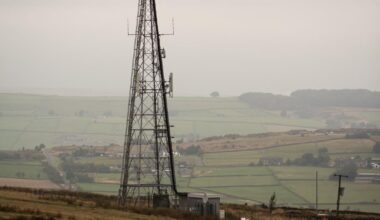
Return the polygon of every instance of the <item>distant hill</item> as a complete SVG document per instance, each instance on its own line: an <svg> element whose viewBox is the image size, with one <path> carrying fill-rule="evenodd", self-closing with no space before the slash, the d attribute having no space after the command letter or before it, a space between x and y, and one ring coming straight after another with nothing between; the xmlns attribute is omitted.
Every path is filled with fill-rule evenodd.
<svg viewBox="0 0 380 220"><path fill-rule="evenodd" d="M276 95L269 93L251 93L253 92L242 94L238 99L248 104L252 107L274 110L291 110L308 107L348 107L371 108L380 108L380 92L361 89L353 90L346 89L344 90L298 90L294 92L289 96L280 95Z"/></svg>

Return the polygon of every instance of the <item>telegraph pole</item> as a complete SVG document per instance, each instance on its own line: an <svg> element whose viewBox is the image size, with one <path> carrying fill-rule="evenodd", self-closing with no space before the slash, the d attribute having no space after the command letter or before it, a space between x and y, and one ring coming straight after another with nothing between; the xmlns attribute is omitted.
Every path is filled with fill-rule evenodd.
<svg viewBox="0 0 380 220"><path fill-rule="evenodd" d="M335 175L333 176L337 176L339 179L338 191L337 198L337 209L336 207L337 216L339 216L339 211L340 201L340 197L343 196L344 190L343 186L342 188L341 185L341 178L343 177L348 178L348 176L344 175L333 174Z"/></svg>
<svg viewBox="0 0 380 220"><path fill-rule="evenodd" d="M316 206L316 211L318 211L318 171L316 171L316 201L315 208Z"/></svg>

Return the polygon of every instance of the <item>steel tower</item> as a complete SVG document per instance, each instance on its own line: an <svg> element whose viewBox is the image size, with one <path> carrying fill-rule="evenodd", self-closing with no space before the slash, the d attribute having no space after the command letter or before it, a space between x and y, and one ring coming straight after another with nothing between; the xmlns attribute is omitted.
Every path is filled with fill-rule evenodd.
<svg viewBox="0 0 380 220"><path fill-rule="evenodd" d="M126 128L122 169L121 182L119 192L119 204L124 207L129 206L141 205L168 206L170 199L177 194L171 137L167 101L167 95L172 93L172 76L169 81L165 81L162 59L165 57L165 51L161 49L159 29L158 30L156 4L155 0L139 0L138 7L137 23L135 33L135 40L133 62Z"/></svg>

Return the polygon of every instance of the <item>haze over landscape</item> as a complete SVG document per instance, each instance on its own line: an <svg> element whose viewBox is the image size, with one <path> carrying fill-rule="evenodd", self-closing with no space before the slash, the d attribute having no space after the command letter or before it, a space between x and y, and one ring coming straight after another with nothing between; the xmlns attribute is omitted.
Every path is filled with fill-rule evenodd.
<svg viewBox="0 0 380 220"><path fill-rule="evenodd" d="M374 0L149 0L0 0L0 219L209 219L324 219L336 219L380 219L380 1ZM176 36L162 36L160 48L155 27L154 9L156 2L160 34L171 34L173 17ZM140 33L127 36L135 31L137 6L141 9ZM174 72L174 98L173 89L170 72Z"/></svg>
<svg viewBox="0 0 380 220"><path fill-rule="evenodd" d="M164 33L171 33L171 18L175 19L175 36L163 37L163 46L167 52L168 59L164 61L166 73L175 72L175 92L177 96L206 96L215 89L225 96L237 96L247 91L267 92L286 94L298 89L326 89L363 88L373 90L380 90L380 26L380 1L372 0L291 0L287 1L275 0L202 0L190 1L160 0L158 4L160 29ZM133 45L133 37L127 37L127 18L130 22L130 33L134 30L136 11L136 1L112 0L108 1L92 0L37 0L33 1L21 0L1 0L0 8L0 92L17 92L70 95L124 96L128 95Z"/></svg>

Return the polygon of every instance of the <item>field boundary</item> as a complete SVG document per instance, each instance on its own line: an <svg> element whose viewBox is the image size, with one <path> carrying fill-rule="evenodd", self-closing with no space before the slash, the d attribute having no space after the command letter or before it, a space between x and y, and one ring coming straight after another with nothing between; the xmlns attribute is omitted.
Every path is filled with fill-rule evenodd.
<svg viewBox="0 0 380 220"><path fill-rule="evenodd" d="M265 147L255 148L251 149L247 149L239 150L240 149L232 150L219 151L211 152L204 152L204 154L212 154L227 153L242 152L257 151L271 149L283 147L286 147L296 145L294 146L305 144L321 143L331 141L345 139L344 137L340 137L338 138L333 138L329 139L312 141L300 142L286 144L274 145L269 146ZM210 159L214 159L212 158L207 158Z"/></svg>

